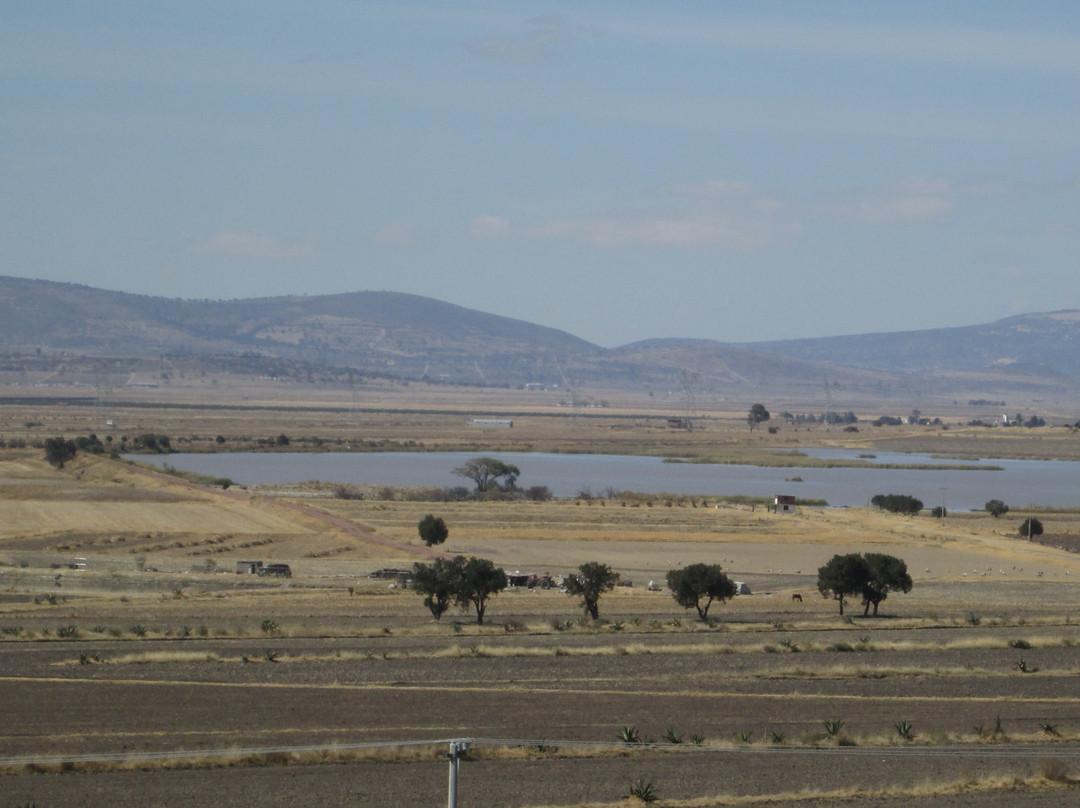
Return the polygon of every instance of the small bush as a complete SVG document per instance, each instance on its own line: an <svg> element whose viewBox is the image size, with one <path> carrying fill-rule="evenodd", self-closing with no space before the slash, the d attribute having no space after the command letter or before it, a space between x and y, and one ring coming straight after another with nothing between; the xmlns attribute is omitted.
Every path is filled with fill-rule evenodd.
<svg viewBox="0 0 1080 808"><path fill-rule="evenodd" d="M148 628L144 625L140 624L136 624L131 626L129 630L132 635L142 638L146 636L148 632Z"/></svg>
<svg viewBox="0 0 1080 808"><path fill-rule="evenodd" d="M75 638L79 636L78 628L74 625L68 625L66 626L59 626L56 630L56 636L59 638Z"/></svg>
<svg viewBox="0 0 1080 808"><path fill-rule="evenodd" d="M626 725L621 728L619 732L619 738L623 743L630 744L637 744L642 742L641 735L636 726Z"/></svg>
<svg viewBox="0 0 1080 808"><path fill-rule="evenodd" d="M645 782L640 778L630 785L629 791L627 796L631 798L636 798L642 802L649 803L655 802L658 798L654 784L651 782Z"/></svg>
<svg viewBox="0 0 1080 808"><path fill-rule="evenodd" d="M834 720L824 720L823 723L825 729L828 736L833 737L837 736L844 725L845 722L841 719Z"/></svg>
<svg viewBox="0 0 1080 808"><path fill-rule="evenodd" d="M1038 760L1037 769L1039 777L1048 781L1062 783L1071 783L1072 781L1068 773L1068 768L1066 763L1059 758L1047 758Z"/></svg>

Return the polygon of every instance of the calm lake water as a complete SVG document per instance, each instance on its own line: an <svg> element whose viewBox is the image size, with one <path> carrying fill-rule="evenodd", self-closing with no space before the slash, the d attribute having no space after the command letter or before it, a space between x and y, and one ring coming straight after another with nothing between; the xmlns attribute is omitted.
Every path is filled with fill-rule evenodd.
<svg viewBox="0 0 1080 808"><path fill-rule="evenodd" d="M1001 466L1001 470L962 471L940 470L777 468L751 466L667 463L653 457L524 453L500 453L492 456L520 467L519 487L545 485L558 497L571 497L587 487L597 496L607 489L657 494L771 496L780 493L827 501L831 506L863 507L874 494L888 493L907 494L921 499L928 508L943 504L954 510L982 509L986 501L999 498L1015 508L1030 505L1053 507L1080 507L1080 463L1061 461L980 460L965 465ZM130 457L147 463L233 479L237 484L278 484L311 481L372 485L448 487L472 484L452 471L479 453L249 453L138 455ZM877 452L871 463L956 464L924 455ZM820 458L857 458L860 452L836 450L807 450L805 454Z"/></svg>

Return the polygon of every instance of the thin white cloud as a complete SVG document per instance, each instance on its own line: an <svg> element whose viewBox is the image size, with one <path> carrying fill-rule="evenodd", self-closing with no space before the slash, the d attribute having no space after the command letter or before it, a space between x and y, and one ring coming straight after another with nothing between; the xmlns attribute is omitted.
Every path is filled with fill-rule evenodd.
<svg viewBox="0 0 1080 808"><path fill-rule="evenodd" d="M927 219L950 214L955 207L951 201L932 196L914 196L908 195L895 198L880 198L863 200L856 211L856 218L872 222L907 222Z"/></svg>
<svg viewBox="0 0 1080 808"><path fill-rule="evenodd" d="M248 233L225 231L209 239L193 245L192 251L234 257L255 258L271 260L283 260L307 257L313 252L309 246L284 243L274 239Z"/></svg>
<svg viewBox="0 0 1080 808"><path fill-rule="evenodd" d="M560 220L527 228L524 232L528 237L575 240L601 247L645 246L650 247L713 248L744 251L796 236L802 231L798 223L778 224L766 218L741 217L720 213L688 217L675 217L641 218L632 220L598 219Z"/></svg>
<svg viewBox="0 0 1080 808"><path fill-rule="evenodd" d="M498 217L485 215L477 217L470 223L470 231L471 235L477 238L493 239L501 237L507 234L509 229L509 222L505 219Z"/></svg>
<svg viewBox="0 0 1080 808"><path fill-rule="evenodd" d="M591 29L571 24L561 17L552 15L534 18L526 21L522 32L511 36L491 36L470 38L463 43L469 53L489 60L518 65L537 65L552 61L558 53L573 45L582 35L596 32Z"/></svg>
<svg viewBox="0 0 1080 808"><path fill-rule="evenodd" d="M382 246L399 247L405 247L411 245L413 240L413 229L411 224L404 222L397 222L380 228L373 233L372 238L375 243Z"/></svg>
<svg viewBox="0 0 1080 808"><path fill-rule="evenodd" d="M711 180L697 183L674 184L662 187L648 205L655 210L645 213L566 218L515 226L505 219L493 216L481 216L472 221L471 230L473 236L491 238L509 236L537 240L566 240L607 248L635 246L744 251L791 240L802 233L802 224L783 214L786 205L778 199L757 194L749 183L724 180Z"/></svg>
<svg viewBox="0 0 1080 808"><path fill-rule="evenodd" d="M843 58L885 59L920 64L949 64L1053 72L1074 72L1080 68L1080 36L1069 33L1029 32L970 26L951 26L890 23L729 19L717 22L692 19L674 20L667 17L642 23L607 20L604 29L632 38L681 45L693 44L730 49Z"/></svg>
<svg viewBox="0 0 1080 808"><path fill-rule="evenodd" d="M922 177L908 177L886 185L867 189L850 190L828 200L810 205L814 212L832 218L881 223L893 223L910 222L934 218L951 214L955 206L954 199L961 191L944 178Z"/></svg>

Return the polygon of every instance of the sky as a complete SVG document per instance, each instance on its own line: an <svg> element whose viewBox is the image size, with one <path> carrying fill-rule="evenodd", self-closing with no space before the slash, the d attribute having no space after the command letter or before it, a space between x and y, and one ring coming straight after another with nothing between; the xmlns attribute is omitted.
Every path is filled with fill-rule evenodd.
<svg viewBox="0 0 1080 808"><path fill-rule="evenodd" d="M1023 313L1080 308L1080 4L1065 2L844 2L698 2L292 1L58 2L0 0L0 275L77 283L124 292L190 299L221 299L375 291L408 292L564 330L605 348L662 336L742 342L972 325Z"/></svg>

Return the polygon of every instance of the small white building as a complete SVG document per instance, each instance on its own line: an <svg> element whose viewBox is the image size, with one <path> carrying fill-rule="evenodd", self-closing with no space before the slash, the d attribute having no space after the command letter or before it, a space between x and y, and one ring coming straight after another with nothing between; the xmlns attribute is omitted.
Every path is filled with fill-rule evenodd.
<svg viewBox="0 0 1080 808"><path fill-rule="evenodd" d="M796 509L796 497L793 495L776 495L774 501L774 512L780 514L793 514Z"/></svg>

